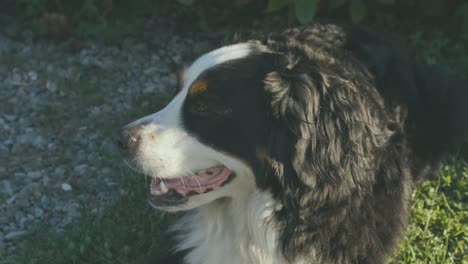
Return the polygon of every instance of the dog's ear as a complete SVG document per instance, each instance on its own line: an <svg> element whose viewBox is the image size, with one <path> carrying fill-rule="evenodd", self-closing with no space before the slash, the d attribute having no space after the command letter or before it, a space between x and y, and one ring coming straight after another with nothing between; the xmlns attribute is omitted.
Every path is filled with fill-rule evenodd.
<svg viewBox="0 0 468 264"><path fill-rule="evenodd" d="M376 167L374 156L389 139L391 132L387 129L386 116L382 111L383 103L365 76L353 75L344 79L345 73L339 76L326 72L317 65L296 61L287 65L281 70L269 73L265 80L265 88L271 103L271 121L272 125L269 143L267 170L278 177L278 189L293 190L300 196L303 191L322 195L332 193L344 199L355 189L372 183L373 171ZM331 196L325 197L310 197L318 207L327 203Z"/></svg>

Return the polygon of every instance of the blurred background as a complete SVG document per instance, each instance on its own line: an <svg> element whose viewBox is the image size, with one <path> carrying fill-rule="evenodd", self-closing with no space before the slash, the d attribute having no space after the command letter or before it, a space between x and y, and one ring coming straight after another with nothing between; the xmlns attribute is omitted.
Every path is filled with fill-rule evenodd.
<svg viewBox="0 0 468 264"><path fill-rule="evenodd" d="M414 56L431 64L440 64L461 75L468 76L468 1L462 0L175 0L0 0L0 264L57 263L150 263L154 257L167 251L167 241L164 233L172 216L160 214L146 203L149 185L145 178L132 172L123 164L113 139L116 131L131 120L156 111L172 97L177 89L179 71L201 54L231 41L240 35L262 34L323 19L335 19L368 27L398 39L412 50ZM400 247L396 251L389 263L468 263L468 168L460 156L456 156L443 169L436 179L420 184L414 194L411 224Z"/></svg>

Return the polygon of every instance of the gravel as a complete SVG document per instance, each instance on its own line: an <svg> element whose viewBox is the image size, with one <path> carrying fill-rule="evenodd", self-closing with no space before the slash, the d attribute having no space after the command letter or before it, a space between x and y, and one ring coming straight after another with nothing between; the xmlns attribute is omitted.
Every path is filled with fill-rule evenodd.
<svg viewBox="0 0 468 264"><path fill-rule="evenodd" d="M118 181L128 170L121 162L112 136L122 126L142 113L135 114L135 109L148 114L155 110L151 100L160 94L174 91L177 86L177 71L212 44L214 39L187 33L183 35L177 32L170 17L150 19L145 27L143 36L139 39L129 38L110 44L74 39L59 43L42 40L28 40L20 41L6 37L0 30L0 226L0 258L14 253L19 241L37 226L45 226L52 232L60 232L69 224L78 220L82 211L99 212L120 195L126 193L119 186Z"/></svg>

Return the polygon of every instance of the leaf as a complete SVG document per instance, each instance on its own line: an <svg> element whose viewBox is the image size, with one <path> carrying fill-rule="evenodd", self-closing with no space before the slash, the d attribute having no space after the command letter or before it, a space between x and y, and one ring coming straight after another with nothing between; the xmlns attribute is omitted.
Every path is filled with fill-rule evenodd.
<svg viewBox="0 0 468 264"><path fill-rule="evenodd" d="M329 4L331 8L335 9L338 8L339 8L345 5L348 1L349 0L330 0Z"/></svg>
<svg viewBox="0 0 468 264"><path fill-rule="evenodd" d="M377 2L378 2L385 5L395 5L395 0L377 0Z"/></svg>
<svg viewBox="0 0 468 264"><path fill-rule="evenodd" d="M193 5L194 0L177 0L177 2L184 5L189 6Z"/></svg>
<svg viewBox="0 0 468 264"><path fill-rule="evenodd" d="M268 3L266 10L268 13L277 11L287 6L291 3L291 0L269 0Z"/></svg>
<svg viewBox="0 0 468 264"><path fill-rule="evenodd" d="M351 0L350 11L352 21L357 24L363 20L367 14L367 7L363 0Z"/></svg>
<svg viewBox="0 0 468 264"><path fill-rule="evenodd" d="M311 22L314 17L317 10L317 5L319 0L295 0L295 10L296 16L300 23L303 24L307 24L307 23Z"/></svg>
<svg viewBox="0 0 468 264"><path fill-rule="evenodd" d="M468 3L465 3L458 7L458 9L455 13L455 16L458 16L464 18L468 18Z"/></svg>

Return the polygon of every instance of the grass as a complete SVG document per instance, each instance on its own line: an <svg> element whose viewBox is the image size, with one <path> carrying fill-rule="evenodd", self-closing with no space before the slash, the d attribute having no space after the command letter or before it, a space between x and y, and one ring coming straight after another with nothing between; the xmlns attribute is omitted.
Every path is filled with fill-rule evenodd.
<svg viewBox="0 0 468 264"><path fill-rule="evenodd" d="M62 234L48 234L43 227L39 227L20 244L19 256L1 260L0 264L54 264L85 263L89 264L98 263L150 263L151 259L159 253L166 251L167 247L164 241L165 237L163 233L167 229L169 217L163 216L157 211L151 208L146 202L148 190L147 184L142 177L128 172L123 172L121 179L122 188L120 198L100 216L90 213L85 210L83 218L76 224L71 226ZM437 180L425 182L418 186L413 196L412 211L412 221L402 243L390 263L463 263L467 252L468 232L467 222L468 218L467 202L468 192L468 167L462 161L454 161L444 167Z"/></svg>
<svg viewBox="0 0 468 264"><path fill-rule="evenodd" d="M118 175L120 197L101 214L92 213L91 208L84 207L82 217L77 223L70 226L61 234L49 234L45 225L36 227L35 231L24 239L20 245L17 256L0 260L0 264L16 264L121 263L149 263L157 255L168 250L164 234L171 216L163 216L147 204L148 184L140 175L136 175L122 166L116 166L114 173ZM468 250L468 210L467 206L468 188L468 166L460 160L454 160L444 167L436 180L422 182L414 192L412 206L412 220L403 240L390 263L462 263ZM144 96L135 96L133 104L137 106L131 116L140 116L156 106L164 105L169 99L168 95L160 95ZM93 105L99 97L95 83L78 82L83 89L79 91L75 89L75 85L66 85L72 98L81 98L86 104ZM60 111L49 113L49 118L61 120ZM107 157L118 162L119 156L111 153ZM111 124L108 124L99 128L105 133ZM46 113L51 110L47 108L42 111Z"/></svg>
<svg viewBox="0 0 468 264"><path fill-rule="evenodd" d="M146 263L155 255L166 249L164 245L163 238L164 227L167 217L163 217L146 203L147 187L142 178L127 173L125 180L121 182L122 186L120 198L100 216L84 209L81 221L67 229L64 234L50 234L45 231L45 227L38 227L20 246L20 255L17 257L0 260L1 264L17 263L28 264L51 263L85 263L89 264L98 263Z"/></svg>
<svg viewBox="0 0 468 264"><path fill-rule="evenodd" d="M126 263L150 263L154 256L167 250L164 234L171 216L163 216L147 204L148 184L141 176L135 175L119 166L114 173L119 175L119 198L101 214L96 214L85 208L81 220L70 226L61 234L48 234L46 226L39 226L21 242L17 256L0 259L0 264L13 264ZM416 189L413 194L411 223L402 241L389 262L393 264L400 263L467 263L468 245L468 165L462 161L455 159L443 168L437 179L421 183ZM468 69L468 53L462 42L466 39L454 43L442 35L434 37L417 32L411 39L413 46L420 50L428 63L446 62L463 72ZM76 85L68 86L67 96L81 98L86 105L93 105L101 102L103 94L94 82L86 81L85 85L80 82ZM141 106L132 110L131 116L138 116L149 111L155 104L160 105L168 100L167 96L149 98L143 95L135 97L134 105ZM56 121L64 119L61 112L50 108L43 108L43 114ZM112 130L108 124L102 124L101 131ZM74 89L79 86L84 88L80 90ZM116 158L115 155L109 154L110 158Z"/></svg>
<svg viewBox="0 0 468 264"><path fill-rule="evenodd" d="M468 168L466 163L453 161L448 165L444 167L437 180L430 181L421 183L413 194L412 213L412 222L407 231L403 242L391 263L467 263L466 255L468 252L468 199Z"/></svg>

